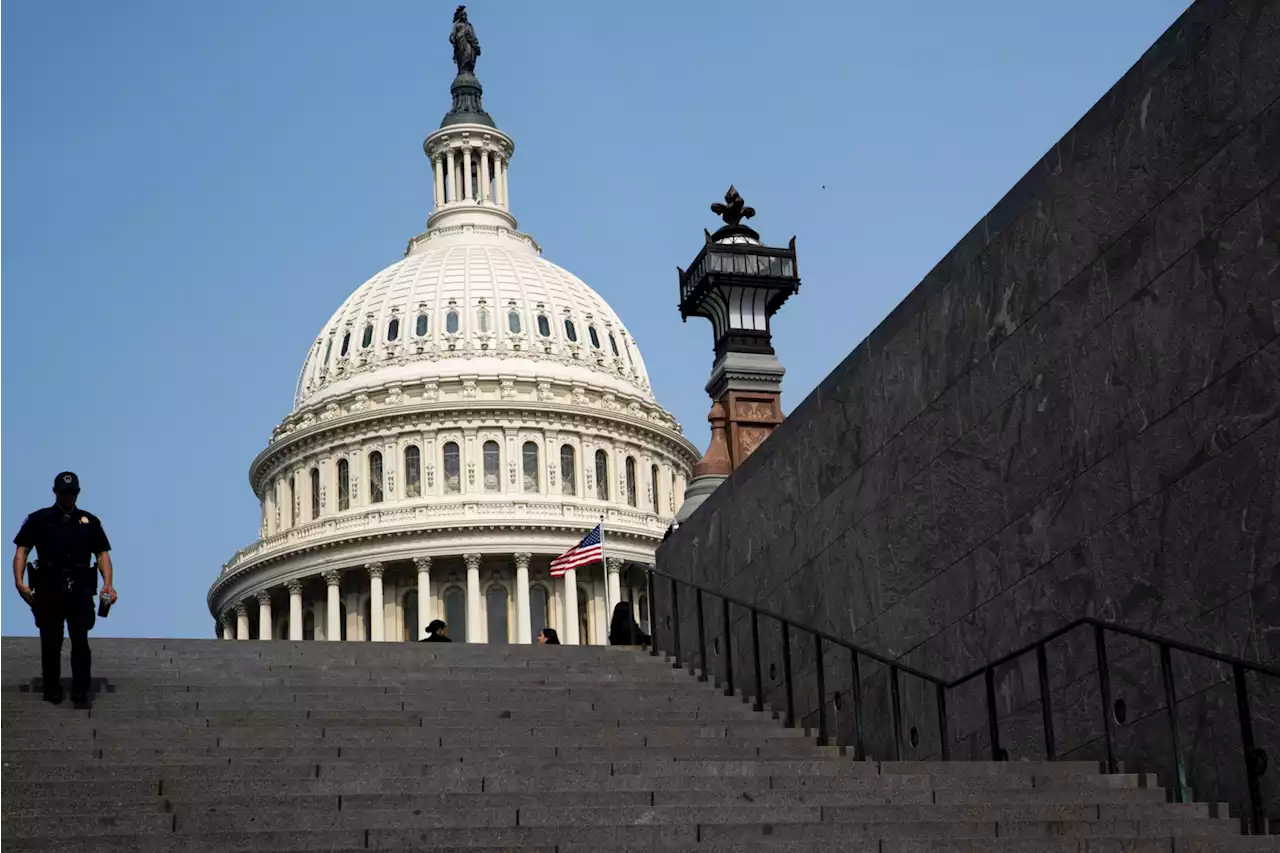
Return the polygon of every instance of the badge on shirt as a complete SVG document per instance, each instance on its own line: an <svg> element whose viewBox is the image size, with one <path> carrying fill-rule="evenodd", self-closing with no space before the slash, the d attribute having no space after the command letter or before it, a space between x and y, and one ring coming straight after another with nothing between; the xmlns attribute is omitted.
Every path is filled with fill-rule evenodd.
<svg viewBox="0 0 1280 853"><path fill-rule="evenodd" d="M81 524L88 524L90 519L86 516L81 516L80 521Z"/></svg>

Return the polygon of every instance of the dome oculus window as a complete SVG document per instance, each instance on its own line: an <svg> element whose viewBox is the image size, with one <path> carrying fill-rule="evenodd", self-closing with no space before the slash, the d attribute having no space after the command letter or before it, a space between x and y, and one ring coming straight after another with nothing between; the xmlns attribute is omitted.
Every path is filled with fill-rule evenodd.
<svg viewBox="0 0 1280 853"><path fill-rule="evenodd" d="M425 337L428 333L429 327L428 320L428 316L426 313L422 313L417 316L415 323L415 333L417 337Z"/></svg>
<svg viewBox="0 0 1280 853"><path fill-rule="evenodd" d="M539 334L544 338L548 338L551 336L551 332L549 320L545 315L538 315L537 320L537 326Z"/></svg>
<svg viewBox="0 0 1280 853"><path fill-rule="evenodd" d="M364 328L361 341L361 347L366 348L370 347L373 341L374 330L372 324L367 324Z"/></svg>
<svg viewBox="0 0 1280 853"><path fill-rule="evenodd" d="M522 327L520 313L516 310L512 310L508 312L508 327L510 332L514 334L519 334Z"/></svg>
<svg viewBox="0 0 1280 853"><path fill-rule="evenodd" d="M455 334L459 331L459 316L457 310L450 310L446 316L446 333Z"/></svg>
<svg viewBox="0 0 1280 853"><path fill-rule="evenodd" d="M340 349L340 357L344 357L348 355L350 342L350 332L346 332L343 337Z"/></svg>
<svg viewBox="0 0 1280 853"><path fill-rule="evenodd" d="M588 333L591 346L595 349L600 349L601 346L597 331L594 325L588 325Z"/></svg>
<svg viewBox="0 0 1280 853"><path fill-rule="evenodd" d="M565 318L564 323L565 332L567 339L571 342L577 342L578 338L575 325L570 318Z"/></svg>
<svg viewBox="0 0 1280 853"><path fill-rule="evenodd" d="M393 342L398 339L400 330L400 322L398 318L393 318L389 321L387 335L387 340Z"/></svg>
<svg viewBox="0 0 1280 853"><path fill-rule="evenodd" d="M612 353L614 357L620 357L620 353L614 336L611 332L608 337L611 347Z"/></svg>

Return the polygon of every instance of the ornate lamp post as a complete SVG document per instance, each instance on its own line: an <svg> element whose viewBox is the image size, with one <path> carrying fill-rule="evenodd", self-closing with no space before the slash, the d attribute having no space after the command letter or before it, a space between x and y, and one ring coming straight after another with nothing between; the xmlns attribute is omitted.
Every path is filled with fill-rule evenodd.
<svg viewBox="0 0 1280 853"><path fill-rule="evenodd" d="M710 319L713 328L715 359L706 389L714 404L711 411L712 437L709 449L697 466L676 520L683 521L781 422L781 381L785 372L771 345L770 319L800 286L794 236L786 248L762 245L758 233L741 222L755 214L732 185L721 202L711 205L711 211L722 217L725 224L716 233L706 233L706 242L687 270L678 269L682 321L694 315Z"/></svg>

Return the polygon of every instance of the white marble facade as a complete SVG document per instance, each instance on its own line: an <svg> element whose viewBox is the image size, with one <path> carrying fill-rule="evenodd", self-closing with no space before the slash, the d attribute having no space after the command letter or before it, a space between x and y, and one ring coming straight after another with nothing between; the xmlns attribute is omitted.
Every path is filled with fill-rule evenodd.
<svg viewBox="0 0 1280 853"><path fill-rule="evenodd" d="M515 230L506 170L515 145L491 126L455 124L431 134L424 144L435 178L427 231L411 240L404 258L359 286L324 326L307 352L291 410L251 465L249 478L262 510L259 537L224 564L207 598L222 637L413 640L432 617L449 621L455 642L527 642L543 623L555 627L566 641L604 642L606 614L619 596L639 604L641 577L683 497L685 485L699 453L653 396L638 345L609 305L580 279L544 259L534 239ZM570 548L602 519L615 584L600 564L581 570L571 586L547 576L550 559Z"/></svg>

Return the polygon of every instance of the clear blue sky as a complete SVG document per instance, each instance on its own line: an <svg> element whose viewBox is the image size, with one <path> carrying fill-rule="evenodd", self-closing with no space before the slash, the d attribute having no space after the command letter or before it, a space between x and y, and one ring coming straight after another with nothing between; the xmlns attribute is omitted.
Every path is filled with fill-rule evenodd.
<svg viewBox="0 0 1280 853"><path fill-rule="evenodd" d="M397 259L430 210L430 178L420 144L449 107L451 2L181 1L9 3L3 24L3 528L9 541L26 513L49 502L53 474L70 467L83 478L82 506L102 516L114 547L120 603L97 635L212 637L204 595L223 561L257 535L259 513L246 468L289 408L298 371L314 336L343 299L368 277ZM835 2L506 2L468 5L484 51L477 68L490 114L518 143L509 178L513 210L550 259L581 276L614 306L641 344L657 395L700 447L707 441L705 383L712 360L709 324L678 320L675 270L692 259L714 218L706 208L733 182L759 214L752 224L775 244L797 236L804 285L775 321L774 343L786 367L785 405L796 405L1141 55L1186 7L1182 0ZM1 608L4 634L33 633L29 614L7 580Z"/></svg>

